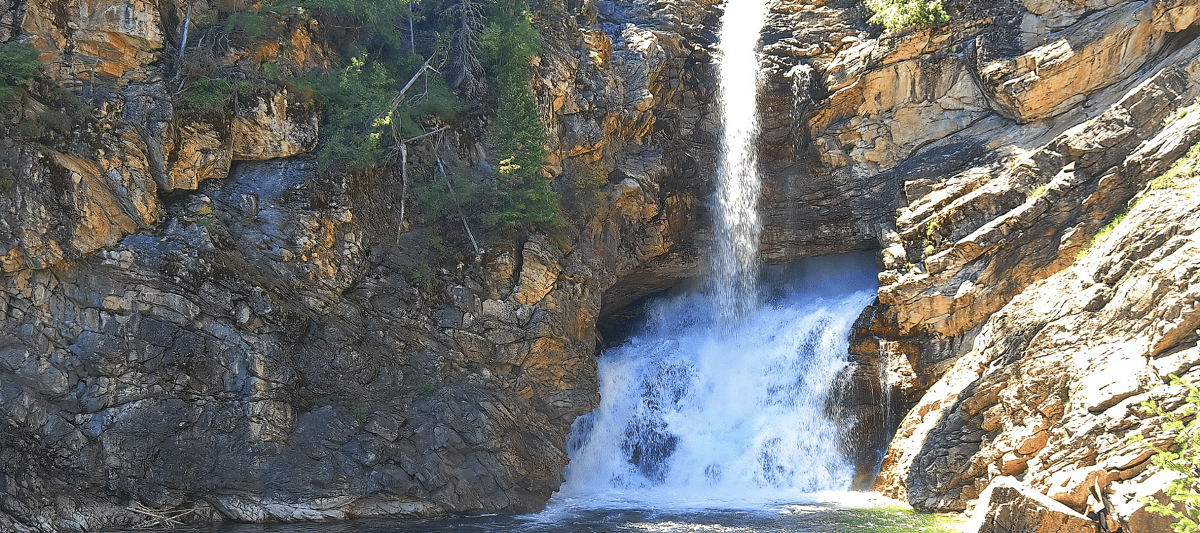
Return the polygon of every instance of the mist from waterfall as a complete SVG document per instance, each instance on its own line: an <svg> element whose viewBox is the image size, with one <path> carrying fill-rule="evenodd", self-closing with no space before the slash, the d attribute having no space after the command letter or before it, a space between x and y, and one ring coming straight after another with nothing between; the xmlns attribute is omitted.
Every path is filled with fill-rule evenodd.
<svg viewBox="0 0 1200 533"><path fill-rule="evenodd" d="M645 325L622 344L599 357L601 404L595 411L577 419L567 444L571 460L562 486L549 505L550 509L610 507L689 508L756 508L771 502L802 501L814 492L848 489L853 471L839 448L836 425L825 415L832 382L845 365L850 330L859 313L875 297L877 271L871 253L805 259L785 267L759 268L758 254L761 225L756 208L761 188L757 165L757 46L766 11L765 0L729 0L723 17L718 55L723 132L716 190L712 201L714 240L705 291L677 294L649 305Z"/></svg>
<svg viewBox="0 0 1200 533"><path fill-rule="evenodd" d="M850 329L859 312L875 298L877 270L870 252L808 259L773 271L779 283L767 282L761 289L763 303L740 320L731 334L716 326L721 319L715 316L717 302L705 293L693 292L662 300L651 308L644 327L623 344L603 354L599 361L601 403L597 410L577 419L567 447L571 457L565 482L553 504L585 506L651 505L655 508L723 507L727 508L754 507L768 502L803 501L811 492L848 489L853 471L839 449L835 424L827 418L825 408L835 376L845 367Z"/></svg>

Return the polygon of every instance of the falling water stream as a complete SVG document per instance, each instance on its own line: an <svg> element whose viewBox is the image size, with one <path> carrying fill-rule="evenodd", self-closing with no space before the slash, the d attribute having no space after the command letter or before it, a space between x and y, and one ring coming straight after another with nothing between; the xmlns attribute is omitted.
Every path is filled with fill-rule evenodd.
<svg viewBox="0 0 1200 533"><path fill-rule="evenodd" d="M708 289L716 316L725 323L736 322L751 313L758 303L758 253L761 224L758 214L758 203L761 187L757 158L758 120L757 104L758 70L757 46L761 29L765 21L767 0L729 0L721 23L718 55L719 111L722 127L715 195L712 207L714 240L711 255Z"/></svg>

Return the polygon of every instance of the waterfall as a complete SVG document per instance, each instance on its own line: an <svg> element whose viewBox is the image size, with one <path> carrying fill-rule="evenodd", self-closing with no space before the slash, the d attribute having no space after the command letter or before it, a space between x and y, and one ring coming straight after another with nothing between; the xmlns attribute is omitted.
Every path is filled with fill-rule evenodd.
<svg viewBox="0 0 1200 533"><path fill-rule="evenodd" d="M729 0L720 27L718 54L719 110L722 126L720 156L717 167L717 185L712 207L714 239L708 284L720 317L728 321L735 321L745 317L757 303L758 248L761 229L757 208L761 186L757 165L758 114L757 109L758 61L756 49L766 12L766 0Z"/></svg>
<svg viewBox="0 0 1200 533"><path fill-rule="evenodd" d="M877 286L873 257L867 253L809 259L788 267L771 267L760 272L758 251L761 228L757 212L760 185L757 168L757 44L765 16L767 0L728 0L720 32L719 58L721 113L724 128L717 186L712 203L714 240L706 291L682 294L654 303L641 330L599 358L601 406L576 420L567 444L570 458L565 481L550 507L649 506L656 508L755 506L763 503L802 499L814 491L847 489L853 472L839 450L837 428L826 416L826 401L835 377L845 367L850 329L857 315L874 297Z"/></svg>

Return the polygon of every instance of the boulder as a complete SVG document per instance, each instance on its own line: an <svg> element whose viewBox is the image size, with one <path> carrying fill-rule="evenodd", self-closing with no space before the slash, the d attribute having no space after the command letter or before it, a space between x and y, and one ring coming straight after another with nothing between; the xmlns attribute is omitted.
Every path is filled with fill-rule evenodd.
<svg viewBox="0 0 1200 533"><path fill-rule="evenodd" d="M995 478L978 501L975 514L963 531L975 533L1094 533L1097 529L1097 523L1009 477Z"/></svg>

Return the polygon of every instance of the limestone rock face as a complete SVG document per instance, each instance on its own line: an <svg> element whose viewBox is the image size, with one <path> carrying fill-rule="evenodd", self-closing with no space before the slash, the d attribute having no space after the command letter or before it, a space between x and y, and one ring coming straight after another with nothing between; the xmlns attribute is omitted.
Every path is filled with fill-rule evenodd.
<svg viewBox="0 0 1200 533"><path fill-rule="evenodd" d="M962 356L906 417L890 449L876 487L926 509L963 509L995 475L1021 475L1035 488L1076 510L1084 510L1092 484L1105 488L1118 481L1144 476L1150 455L1171 444L1171 437L1158 430L1160 423L1140 407L1141 402L1152 399L1169 406L1182 402L1181 387L1162 385L1168 373L1194 380L1193 369L1200 361L1195 343L1200 320L1197 303L1200 215L1194 198L1195 176L1175 182L1175 188L1151 189L1146 185L1200 139L1200 120L1184 117L1147 139L1121 168L1107 174L1109 182L1118 183L1121 177L1135 180L1130 189L1141 192L1117 228L1072 265L1021 293L984 322L970 352ZM1149 81L1130 93L1131 97L1154 86ZM1132 442L1127 436L1144 435L1146 444Z"/></svg>
<svg viewBox="0 0 1200 533"><path fill-rule="evenodd" d="M704 208L713 161L712 141L715 130L710 50L718 14L715 4L690 1L601 2L597 14L603 22L555 32L535 71L534 89L549 112L546 130L551 133L550 167L559 177L560 190L580 173L602 173L609 177L599 209L585 225L583 240L589 249L606 310L618 310L641 296L660 291L697 274L700 265L697 251L706 237L697 234L706 219Z"/></svg>
<svg viewBox="0 0 1200 533"><path fill-rule="evenodd" d="M285 87L253 96L250 103L240 103L231 118L223 114L182 114L172 123L173 128L165 133L163 150L166 155L164 181L158 185L166 192L180 189L193 191L203 180L226 177L234 161L258 161L296 156L315 150L319 136L319 114L313 104L293 101Z"/></svg>
<svg viewBox="0 0 1200 533"><path fill-rule="evenodd" d="M802 168L846 195L782 211L792 217L806 209L848 209L844 229L828 233L841 242L872 238L882 250L879 301L865 314L847 375L846 399L885 398L875 408L864 403L844 415L858 424L850 433L881 455L891 428L971 346L987 318L1033 284L1066 267L1099 229L1187 146L1159 150L1167 117L1195 100L1194 1L1082 6L1070 3L964 5L945 27L906 32L852 33L856 19L839 5L776 7L766 44L769 101L791 104L791 119L764 123L766 166L771 153L807 158ZM835 44L811 46L804 37L840 28ZM803 184L779 188L793 192Z"/></svg>
<svg viewBox="0 0 1200 533"><path fill-rule="evenodd" d="M40 53L42 61L52 66L48 71L62 79L99 77L135 80L146 77L146 66L157 60L165 42L158 3L147 0L32 0L25 2L21 30ZM64 21L71 21L64 28Z"/></svg>
<svg viewBox="0 0 1200 533"><path fill-rule="evenodd" d="M233 160L264 160L290 157L306 153L316 148L318 138L319 116L312 104L290 103L287 89L256 97L256 103L239 109L233 120L231 136Z"/></svg>
<svg viewBox="0 0 1200 533"><path fill-rule="evenodd" d="M421 246L405 244L370 263L343 184L316 177L314 161L293 159L238 164L228 179L206 181L197 192L176 195L166 207L167 224L158 231L135 234L70 265L21 270L8 276L0 305L8 335L0 358L5 414L3 475L24 487L0 505L0 525L18 530L39 522L61 531L130 525L137 517L107 502L133 500L153 508L200 507L202 517L244 521L314 520L374 516L429 516L454 511L532 511L559 485L566 460L564 439L573 418L595 406L594 322L601 294L578 254L565 254L543 237L530 237L518 268L496 268L501 256L419 278L410 273ZM71 494L38 501L51 485L72 486ZM41 332L49 320L64 320L49 338ZM54 459L45 458L46 441L56 450Z"/></svg>
<svg viewBox="0 0 1200 533"><path fill-rule="evenodd" d="M598 403L595 369L596 325L605 291L643 267L658 274L655 281L626 288L629 299L669 286L695 269L689 236L699 224L697 179L707 105L704 72L713 6L663 4L652 15L622 11L632 25L614 44L602 30L575 27L541 55L539 94L561 97L561 115L548 115L563 175L594 164L613 181L574 244L530 235L513 248L499 245L452 268L431 267L427 241L418 230L371 241L366 234L387 231L359 218L371 206L341 178L316 175L314 162L300 154L315 147L318 115L280 90L238 100L225 115L175 105L162 81L130 75L99 87L96 117L48 163L31 153L12 194L14 208L3 211L6 284L0 304L5 335L0 365L0 404L4 404L0 475L15 494L0 501L0 529L70 531L132 525L140 518L124 508L131 501L158 509L198 507L201 519L276 521L536 510L561 482L569 424ZM39 177L53 163L80 190L71 204L55 203L59 176ZM263 61L270 46L247 45L222 61ZM324 57L315 44L294 68ZM581 60L608 61L603 67L578 72ZM693 133L654 137L666 125Z"/></svg>

